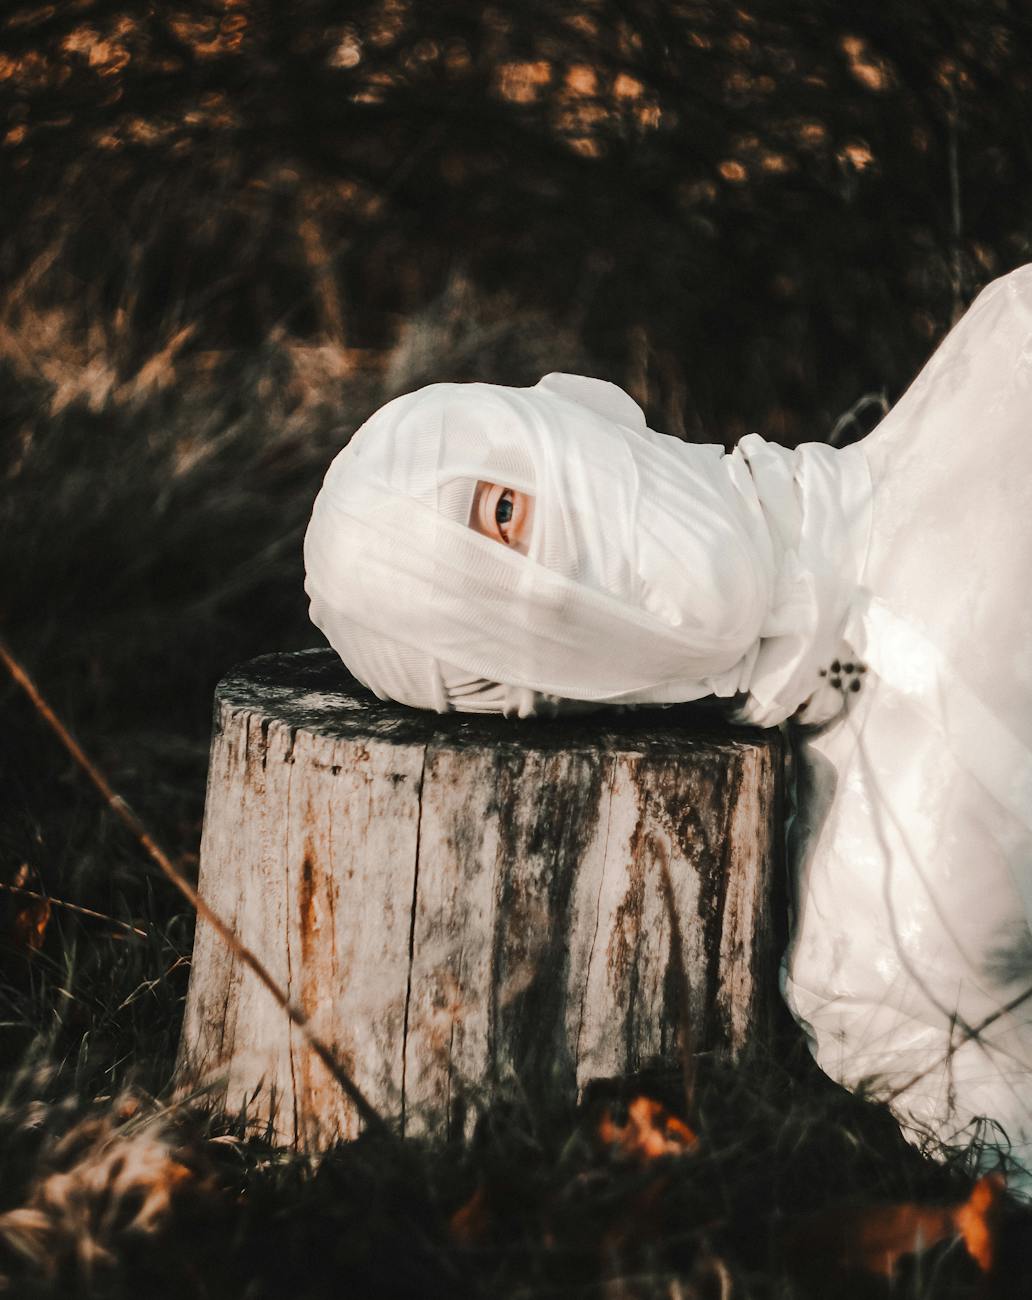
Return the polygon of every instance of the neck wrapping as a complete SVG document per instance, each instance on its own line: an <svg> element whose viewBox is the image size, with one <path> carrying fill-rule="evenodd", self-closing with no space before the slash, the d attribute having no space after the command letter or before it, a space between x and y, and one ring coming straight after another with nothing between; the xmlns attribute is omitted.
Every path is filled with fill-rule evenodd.
<svg viewBox="0 0 1032 1300"><path fill-rule="evenodd" d="M771 535L778 567L771 605L762 627L747 680L741 683L748 696L737 714L741 720L764 726L776 725L794 714L816 691L820 683L819 670L848 650L844 638L849 615L858 594L869 543L872 483L865 454L859 445L838 449L814 442L789 450L753 434L743 438L729 458L744 460Z"/></svg>

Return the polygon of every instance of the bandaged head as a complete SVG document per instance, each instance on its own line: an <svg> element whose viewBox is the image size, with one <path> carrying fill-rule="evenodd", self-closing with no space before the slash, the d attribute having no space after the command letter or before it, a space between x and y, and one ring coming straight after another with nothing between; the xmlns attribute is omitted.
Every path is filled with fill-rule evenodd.
<svg viewBox="0 0 1032 1300"><path fill-rule="evenodd" d="M426 708L529 713L557 708L561 702L667 703L749 691L763 641L814 600L787 553L794 524L772 529L742 445L729 457L719 445L690 445L648 429L641 408L613 383L556 373L527 388L442 382L394 399L369 418L331 465L315 504L305 540L306 585L313 619L354 675L381 697ZM480 534L468 525L477 481L502 484L534 498L533 530L526 556ZM753 450L795 455L755 439Z"/></svg>

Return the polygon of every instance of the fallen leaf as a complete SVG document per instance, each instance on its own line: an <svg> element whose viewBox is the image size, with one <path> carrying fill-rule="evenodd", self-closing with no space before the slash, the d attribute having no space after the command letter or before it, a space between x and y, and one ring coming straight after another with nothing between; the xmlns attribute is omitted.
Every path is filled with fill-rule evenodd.
<svg viewBox="0 0 1032 1300"><path fill-rule="evenodd" d="M28 901L16 910L12 923L12 940L15 947L27 952L38 952L43 944L47 927L51 916L51 907L49 899Z"/></svg>
<svg viewBox="0 0 1032 1300"><path fill-rule="evenodd" d="M39 952L43 944L52 909L49 898L43 896L41 888L34 888L33 872L28 863L22 862L11 884L11 905L9 913L9 941L15 949L25 953Z"/></svg>
<svg viewBox="0 0 1032 1300"><path fill-rule="evenodd" d="M690 1127L660 1103L644 1095L638 1095L627 1105L627 1122L618 1125L607 1107L603 1112L598 1127L598 1135L604 1145L623 1157L643 1164L660 1157L682 1155L694 1149L698 1140Z"/></svg>
<svg viewBox="0 0 1032 1300"><path fill-rule="evenodd" d="M969 1199L956 1210L954 1220L957 1230L962 1237L969 1254L983 1272L991 1272L994 1261L995 1235L994 1231L996 1214L1005 1190L1005 1180L999 1173L983 1176L976 1184Z"/></svg>
<svg viewBox="0 0 1032 1300"><path fill-rule="evenodd" d="M944 1241L961 1238L971 1258L984 1273L992 1269L994 1254L994 1215L1004 1191L1005 1183L999 1174L990 1174L977 1181L968 1200L951 1205L932 1206L911 1202L857 1208L837 1207L800 1218L788 1226L782 1238L788 1264L806 1270L835 1266L844 1270L858 1270L892 1279L903 1256L919 1254Z"/></svg>

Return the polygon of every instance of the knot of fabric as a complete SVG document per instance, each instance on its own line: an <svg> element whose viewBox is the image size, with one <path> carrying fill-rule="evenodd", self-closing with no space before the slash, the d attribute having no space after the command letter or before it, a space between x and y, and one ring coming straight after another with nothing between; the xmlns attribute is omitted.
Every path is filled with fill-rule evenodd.
<svg viewBox="0 0 1032 1300"><path fill-rule="evenodd" d="M736 710L740 720L772 727L794 715L810 725L827 721L842 709L845 698L841 691L825 689L830 683L821 677L821 668L859 658L845 635L851 612L858 598L870 536L872 483L866 457L858 444L840 450L813 442L791 450L748 434L731 454L745 460L778 553L778 578L749 679L747 700Z"/></svg>

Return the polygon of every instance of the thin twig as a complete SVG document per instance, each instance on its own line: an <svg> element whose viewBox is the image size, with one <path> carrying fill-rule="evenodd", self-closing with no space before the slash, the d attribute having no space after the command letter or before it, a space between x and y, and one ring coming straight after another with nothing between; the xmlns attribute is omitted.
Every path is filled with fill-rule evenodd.
<svg viewBox="0 0 1032 1300"><path fill-rule="evenodd" d="M827 444L833 447L838 446L847 429L852 425L858 429L860 438L867 432L859 422L859 416L871 406L880 407L882 418L888 413L889 404L884 392L880 393L869 392L862 395L843 413L839 417L825 440Z"/></svg>
<svg viewBox="0 0 1032 1300"><path fill-rule="evenodd" d="M356 1108L368 1128L387 1134L390 1130L384 1119L368 1100L329 1047L314 1031L305 1012L293 1003L256 954L241 941L178 870L125 800L115 792L103 774L73 737L1 638L0 657L14 681L21 687L39 714L52 730L83 773L87 776L116 817L128 828L162 872L188 901L201 919L211 926L236 957L252 971L292 1022Z"/></svg>
<svg viewBox="0 0 1032 1300"><path fill-rule="evenodd" d="M955 1052L965 1043L979 1038L985 1029L1032 998L1032 987L1029 987L992 1012L976 1025L962 1027L959 1041L952 1041L947 1051L935 1059L932 1064L910 1077L906 1082L898 1086L885 1096L884 1100L888 1103L894 1101L933 1071L948 1062Z"/></svg>
<svg viewBox="0 0 1032 1300"><path fill-rule="evenodd" d="M129 932L143 939L149 938L147 932L129 923L95 910L28 889L0 882L0 890L37 901L44 901L51 905L88 917L116 925Z"/></svg>

